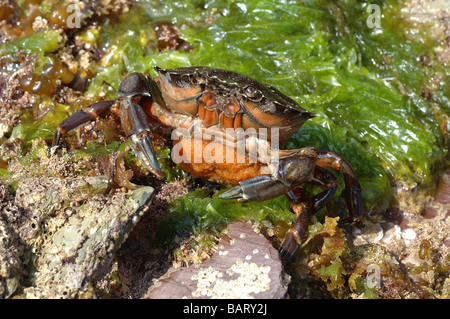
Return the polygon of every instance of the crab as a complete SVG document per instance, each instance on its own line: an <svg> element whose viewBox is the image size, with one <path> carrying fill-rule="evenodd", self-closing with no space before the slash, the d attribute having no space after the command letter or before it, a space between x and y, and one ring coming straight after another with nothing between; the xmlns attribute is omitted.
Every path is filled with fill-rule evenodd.
<svg viewBox="0 0 450 319"><path fill-rule="evenodd" d="M302 243L311 216L322 208L334 195L338 185L337 179L327 168L342 171L345 184L345 196L351 222L361 222L362 204L361 188L351 166L338 153L309 147L297 149L283 149L283 145L306 121L317 115L302 108L298 103L270 85L265 85L245 75L231 71L199 66L167 69L155 67L157 74L155 78L136 72L126 76L119 86L117 99L97 102L72 114L58 125L53 138L53 145L56 149L61 144L62 136L79 127L112 113L118 114L128 143L146 168L159 178L163 177L152 142L154 130L170 131L173 140L172 159L176 159L182 168L195 177L208 179L232 187L219 196L223 199L237 199L242 202L270 200L285 193L297 218L287 233L279 249L280 257L284 265L288 262ZM303 187L304 182L321 187L322 192L310 197Z"/></svg>

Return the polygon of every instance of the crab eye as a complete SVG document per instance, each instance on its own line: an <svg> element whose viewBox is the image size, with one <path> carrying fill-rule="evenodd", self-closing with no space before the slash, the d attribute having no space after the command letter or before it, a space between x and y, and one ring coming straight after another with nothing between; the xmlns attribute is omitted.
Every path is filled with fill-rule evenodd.
<svg viewBox="0 0 450 319"><path fill-rule="evenodd" d="M258 90L251 86L247 86L244 90L244 93L249 99L253 101L258 102L262 99L262 93Z"/></svg>
<svg viewBox="0 0 450 319"><path fill-rule="evenodd" d="M181 85L188 84L192 83L191 82L191 78L190 75L186 74L182 74L180 77L180 81L179 81Z"/></svg>

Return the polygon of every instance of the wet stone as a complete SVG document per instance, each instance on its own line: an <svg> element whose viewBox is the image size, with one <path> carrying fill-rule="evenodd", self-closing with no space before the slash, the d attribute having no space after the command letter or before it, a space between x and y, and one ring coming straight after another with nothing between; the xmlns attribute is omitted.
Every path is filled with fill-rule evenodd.
<svg viewBox="0 0 450 319"><path fill-rule="evenodd" d="M170 270L149 289L146 298L181 298L188 299L197 298L201 299L256 298L284 298L286 294L286 287L285 276L278 253L267 239L254 231L249 223L238 222L229 225L227 234L219 241L218 248L211 259L204 261L201 265Z"/></svg>
<svg viewBox="0 0 450 319"><path fill-rule="evenodd" d="M30 271L22 297L29 298L91 298L96 296L90 283L109 270L115 252L125 240L133 227L148 207L153 195L153 187L140 187L131 191L118 190L107 196L102 196L101 191L105 185L105 178L100 177L90 178L68 178L64 179L43 177L27 179L21 182L18 188L15 200L15 204L21 207L35 227L22 220L15 228L32 248L34 269ZM24 229L34 229L26 233Z"/></svg>
<svg viewBox="0 0 450 319"><path fill-rule="evenodd" d="M23 274L22 256L25 248L23 244L5 220L0 216L0 298L7 298L13 294L19 285L19 283Z"/></svg>

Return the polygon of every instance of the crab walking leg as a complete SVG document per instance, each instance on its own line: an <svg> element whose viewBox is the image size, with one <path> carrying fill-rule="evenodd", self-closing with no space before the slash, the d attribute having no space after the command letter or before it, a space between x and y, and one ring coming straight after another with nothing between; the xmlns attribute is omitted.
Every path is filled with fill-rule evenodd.
<svg viewBox="0 0 450 319"><path fill-rule="evenodd" d="M297 219L287 233L284 240L279 249L280 258L284 266L289 262L301 243L308 227L309 219L312 214L312 205L307 193L300 185L287 193L291 206L298 217Z"/></svg>
<svg viewBox="0 0 450 319"><path fill-rule="evenodd" d="M309 183L320 187L323 191L316 195L311 198L313 214L315 213L324 207L328 201L332 198L336 191L338 186L338 181L334 175L330 172L322 167L316 166L314 172L314 176L309 182Z"/></svg>
<svg viewBox="0 0 450 319"><path fill-rule="evenodd" d="M349 211L351 221L355 221L359 223L361 219L362 215L362 200L361 187L351 166L344 160L342 156L334 152L330 151L326 151L318 150L317 153L318 157L317 164L319 166L333 169L342 171L343 173L345 185L346 200Z"/></svg>
<svg viewBox="0 0 450 319"><path fill-rule="evenodd" d="M191 116L180 114L174 114L162 107L161 107L159 103L152 103L150 110L152 116L156 118L164 125L168 127L179 128L191 128L195 121Z"/></svg>
<svg viewBox="0 0 450 319"><path fill-rule="evenodd" d="M289 199L294 212L296 213L298 217L296 221L287 233L285 238L279 250L281 259L284 265L288 263L300 245L308 227L310 217L325 206L325 205L335 193L338 183L334 175L327 171L326 169L316 166L313 178L308 182L318 186L324 190L322 192L310 198L304 189L300 185L287 193Z"/></svg>
<svg viewBox="0 0 450 319"><path fill-rule="evenodd" d="M98 102L80 110L76 112L64 120L58 125L53 138L52 146L58 146L61 142L62 136L101 117L105 116L106 114L110 112L111 108L115 103L116 101L109 100L105 101Z"/></svg>
<svg viewBox="0 0 450 319"><path fill-rule="evenodd" d="M108 181L108 185L103 194L106 195L113 189L120 188L120 186L115 180L116 172L117 168L118 150L121 144L122 143L120 143L113 152L111 157L110 160L111 165L110 168L110 172Z"/></svg>

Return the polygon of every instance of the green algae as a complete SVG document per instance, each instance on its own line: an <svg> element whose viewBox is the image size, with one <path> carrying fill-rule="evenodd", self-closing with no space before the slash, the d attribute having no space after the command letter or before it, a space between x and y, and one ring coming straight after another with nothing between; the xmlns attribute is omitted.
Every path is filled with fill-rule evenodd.
<svg viewBox="0 0 450 319"><path fill-rule="evenodd" d="M3 56L12 55L16 54L19 50L23 50L27 54L37 53L41 56L47 53L55 51L60 48L62 40L61 31L53 30L49 30L47 31L39 31L30 35L26 37L20 38L12 42L6 43L0 45L0 57Z"/></svg>
<svg viewBox="0 0 450 319"><path fill-rule="evenodd" d="M331 281L337 281L341 275L341 266L337 264L330 264L329 266L323 267L318 270L318 272L322 277L326 278L330 278Z"/></svg>
<svg viewBox="0 0 450 319"><path fill-rule="evenodd" d="M368 280L362 277L358 276L355 280L356 289L356 293L361 294L362 298L367 299L378 299L379 297L376 289L373 284L368 282Z"/></svg>
<svg viewBox="0 0 450 319"><path fill-rule="evenodd" d="M209 192L204 189L198 189L190 193L177 199L170 205L167 216L165 216L158 227L158 243L164 243L176 233L191 233L198 234L213 229L221 229L231 222L240 220L253 221L257 222L266 219L274 225L280 221L287 221L291 223L296 219L295 215L291 211L289 202L285 196L262 202L248 203L241 203L236 200L223 200L218 197L223 191L216 192L211 198Z"/></svg>
<svg viewBox="0 0 450 319"><path fill-rule="evenodd" d="M55 102L49 99L46 99L40 102L40 107L48 109L48 111L41 119L36 119L30 110L23 112L21 118L21 123L14 127L10 137L11 140L18 139L22 139L27 144L31 144L36 138L41 138L45 140L52 140L56 126L65 118L68 116L69 106Z"/></svg>

